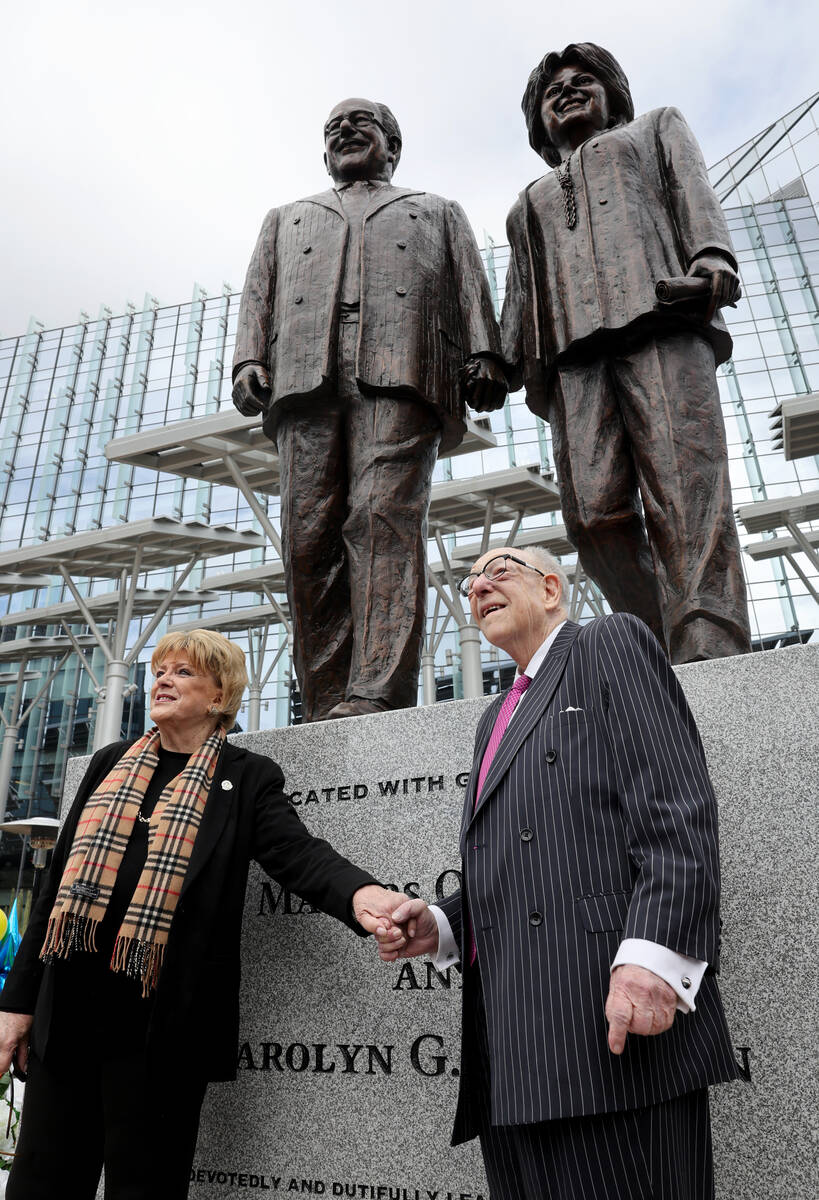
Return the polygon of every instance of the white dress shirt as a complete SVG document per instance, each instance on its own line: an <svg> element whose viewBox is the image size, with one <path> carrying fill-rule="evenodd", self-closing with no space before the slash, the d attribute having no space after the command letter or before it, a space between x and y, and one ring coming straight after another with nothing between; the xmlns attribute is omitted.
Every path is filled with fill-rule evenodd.
<svg viewBox="0 0 819 1200"><path fill-rule="evenodd" d="M707 963L678 953L660 944L644 939L626 938L620 944L610 969L626 964L638 965L656 974L672 987L677 995L677 1010L686 1013L695 1010L695 998L707 967ZM437 905L429 906L438 927L439 939L437 953L431 957L434 965L439 970L452 965L460 960L460 952L447 917ZM559 631L566 622L561 622L551 632L537 650L528 664L524 673L532 679L542 665ZM525 698L526 693L513 711L509 724L513 721Z"/></svg>

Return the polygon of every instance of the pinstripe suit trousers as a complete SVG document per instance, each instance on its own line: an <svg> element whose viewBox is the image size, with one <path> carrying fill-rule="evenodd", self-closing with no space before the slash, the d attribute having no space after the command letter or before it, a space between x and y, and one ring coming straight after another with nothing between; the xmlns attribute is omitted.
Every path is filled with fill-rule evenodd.
<svg viewBox="0 0 819 1200"><path fill-rule="evenodd" d="M481 1148L492 1200L713 1200L714 1190L708 1091L704 1088L667 1101L638 1109L520 1125L492 1126L490 1119L490 1061L478 962L470 969L474 974L471 1003L463 1016L472 1023L472 1044L479 1048L471 1076L475 1089L474 1096Z"/></svg>

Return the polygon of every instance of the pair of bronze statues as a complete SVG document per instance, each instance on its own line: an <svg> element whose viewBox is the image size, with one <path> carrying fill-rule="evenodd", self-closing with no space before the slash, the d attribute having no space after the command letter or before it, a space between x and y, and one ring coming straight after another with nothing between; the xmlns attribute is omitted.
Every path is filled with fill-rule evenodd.
<svg viewBox="0 0 819 1200"><path fill-rule="evenodd" d="M678 110L666 107L635 118L628 82L615 58L593 43L580 43L547 55L531 74L522 102L531 145L553 169L524 189L508 216L511 261L499 331L475 238L461 207L436 195L391 184L401 153L401 129L387 105L355 97L334 107L324 128L325 162L334 188L270 211L262 227L243 291L234 364L234 403L244 415L260 414L280 457L282 543L304 720L313 721L414 705L425 620L427 515L435 456L461 441L466 404L482 412L502 407L508 391L525 385L527 405L551 425L564 521L584 569L614 608L641 616L677 663L749 651L749 626L715 367L730 356L731 340L718 309L739 296L739 282L727 227L695 139ZM657 301L657 285L665 282L688 298L672 303Z"/></svg>

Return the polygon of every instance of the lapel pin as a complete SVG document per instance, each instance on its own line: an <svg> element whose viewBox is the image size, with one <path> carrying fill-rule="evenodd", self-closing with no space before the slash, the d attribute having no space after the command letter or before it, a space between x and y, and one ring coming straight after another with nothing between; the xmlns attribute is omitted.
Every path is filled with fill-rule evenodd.
<svg viewBox="0 0 819 1200"><path fill-rule="evenodd" d="M221 787L223 791L228 791L232 790L233 786L232 782L228 779L224 779L221 783Z"/></svg>

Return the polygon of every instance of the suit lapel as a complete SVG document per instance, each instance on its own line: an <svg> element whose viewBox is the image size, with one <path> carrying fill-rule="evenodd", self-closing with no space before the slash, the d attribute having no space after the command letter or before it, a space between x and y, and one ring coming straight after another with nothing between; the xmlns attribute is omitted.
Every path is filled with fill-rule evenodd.
<svg viewBox="0 0 819 1200"><path fill-rule="evenodd" d="M246 751L225 741L216 767L200 825L191 854L189 865L181 890L182 896L210 858L223 833L233 806L238 802L243 768Z"/></svg>
<svg viewBox="0 0 819 1200"><path fill-rule="evenodd" d="M321 206L336 214L346 221L346 219L340 199L337 193L333 188L326 191L305 198L298 203L309 203Z"/></svg>
<svg viewBox="0 0 819 1200"><path fill-rule="evenodd" d="M564 673L569 655L580 628L576 623L567 621L557 635L542 665L520 704L520 708L503 737L488 772L475 812L480 811L496 789L509 768L520 747L544 714ZM487 731L484 747L490 736Z"/></svg>
<svg viewBox="0 0 819 1200"><path fill-rule="evenodd" d="M376 212L397 200L416 195L423 195L423 191L404 188L395 188L391 184L383 187L376 189L372 196L364 217L364 221L369 220Z"/></svg>

